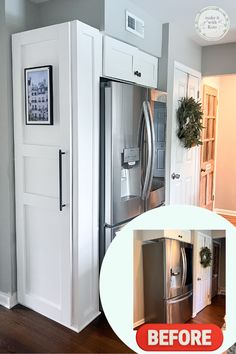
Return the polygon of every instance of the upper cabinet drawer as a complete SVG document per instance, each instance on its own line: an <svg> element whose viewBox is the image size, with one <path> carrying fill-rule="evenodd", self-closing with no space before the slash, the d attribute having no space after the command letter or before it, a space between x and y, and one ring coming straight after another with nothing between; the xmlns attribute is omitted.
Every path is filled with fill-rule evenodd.
<svg viewBox="0 0 236 354"><path fill-rule="evenodd" d="M157 80L158 64L158 60L157 58L143 52L139 51L138 52L136 56L135 54L134 63L135 73L136 71L138 72L137 83L150 87L156 88L157 86Z"/></svg>
<svg viewBox="0 0 236 354"><path fill-rule="evenodd" d="M137 48L115 39L110 37L104 36L103 61L103 76L110 77L126 81L130 81L144 86L156 88L157 86L158 59L139 50Z"/></svg>
<svg viewBox="0 0 236 354"><path fill-rule="evenodd" d="M110 37L104 36L103 71L104 76L117 78L118 79L129 81L134 81L134 77L135 78L133 69L134 63L134 57L138 52L137 48L134 47L120 41L114 39Z"/></svg>

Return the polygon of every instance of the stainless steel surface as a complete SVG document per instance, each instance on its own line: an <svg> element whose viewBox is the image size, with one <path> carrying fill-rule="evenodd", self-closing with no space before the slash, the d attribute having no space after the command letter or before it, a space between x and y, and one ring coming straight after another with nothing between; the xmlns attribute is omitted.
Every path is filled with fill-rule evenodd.
<svg viewBox="0 0 236 354"><path fill-rule="evenodd" d="M192 311L193 295L192 291L187 294L179 297L173 298L175 299L166 300L165 304L166 306L166 322L171 324L174 323L184 323L188 321L192 316Z"/></svg>
<svg viewBox="0 0 236 354"><path fill-rule="evenodd" d="M138 133L140 121L140 113L147 93L146 89L131 85L117 82L109 82L105 90L105 171L105 223L112 226L120 223L139 215L144 211L141 196L141 165L139 159ZM133 161L130 160L133 155Z"/></svg>
<svg viewBox="0 0 236 354"><path fill-rule="evenodd" d="M154 127L153 116L151 110L150 103L148 102L146 102L147 106L147 109L150 123L151 137L151 167L149 175L148 187L147 189L146 198L147 200L150 196L150 191L151 193L153 179L154 173L154 167L155 149L155 134Z"/></svg>
<svg viewBox="0 0 236 354"><path fill-rule="evenodd" d="M162 238L144 242L143 247L143 257L144 297L145 322L172 323L183 323L190 319L192 315L192 245L177 240Z"/></svg>
<svg viewBox="0 0 236 354"><path fill-rule="evenodd" d="M160 188L150 192L149 198L147 199L146 204L146 210L150 210L160 206L164 204L165 200L165 187L162 187Z"/></svg>
<svg viewBox="0 0 236 354"><path fill-rule="evenodd" d="M171 176L173 180L178 179L180 179L180 174L173 173Z"/></svg>
<svg viewBox="0 0 236 354"><path fill-rule="evenodd" d="M150 185L150 179L152 174L153 168L153 146L152 139L153 141L153 136L150 118L148 108L148 104L144 100L142 109L143 115L140 116L144 118L144 125L141 120L141 125L142 129L146 128L147 144L147 161L145 170L145 174L142 191L142 195L141 196L144 201L148 196L149 195L151 186ZM143 140L144 138L144 133L142 130L140 135L139 133L139 139ZM140 145L143 150L143 142L140 141Z"/></svg>
<svg viewBox="0 0 236 354"><path fill-rule="evenodd" d="M60 148L59 153L59 210L62 211L65 206L66 208L66 204L63 203L63 186L62 169L62 156L65 155L65 151L64 153Z"/></svg>

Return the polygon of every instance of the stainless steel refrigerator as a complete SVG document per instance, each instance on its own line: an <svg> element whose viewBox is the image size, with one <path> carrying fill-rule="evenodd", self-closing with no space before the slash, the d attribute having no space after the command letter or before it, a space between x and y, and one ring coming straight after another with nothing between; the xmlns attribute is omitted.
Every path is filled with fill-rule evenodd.
<svg viewBox="0 0 236 354"><path fill-rule="evenodd" d="M193 246L190 244L170 239L163 238L145 242L142 247L143 253L143 270L144 292L144 303L145 323L185 323L192 317L193 287L193 277L192 273L193 255Z"/></svg>
<svg viewBox="0 0 236 354"><path fill-rule="evenodd" d="M101 81L100 142L100 262L116 233L116 232L132 219L145 211L162 205L165 200L165 149L166 117L166 94L157 91L153 92L148 89L136 85L107 80Z"/></svg>

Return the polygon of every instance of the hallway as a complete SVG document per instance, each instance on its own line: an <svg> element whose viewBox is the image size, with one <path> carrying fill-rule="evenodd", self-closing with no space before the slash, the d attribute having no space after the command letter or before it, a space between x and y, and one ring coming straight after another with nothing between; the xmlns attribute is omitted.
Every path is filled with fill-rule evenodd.
<svg viewBox="0 0 236 354"><path fill-rule="evenodd" d="M225 308L225 296L220 295L216 295L212 300L212 304L203 309L200 313L198 313L196 317L190 320L188 323L193 324L214 324L221 328L224 324Z"/></svg>

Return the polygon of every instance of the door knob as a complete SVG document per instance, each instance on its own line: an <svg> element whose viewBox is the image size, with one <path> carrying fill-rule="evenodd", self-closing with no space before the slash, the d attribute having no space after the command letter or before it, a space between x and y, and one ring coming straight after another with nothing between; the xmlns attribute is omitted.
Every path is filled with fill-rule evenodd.
<svg viewBox="0 0 236 354"><path fill-rule="evenodd" d="M201 169L201 172L206 172L206 169Z"/></svg>
<svg viewBox="0 0 236 354"><path fill-rule="evenodd" d="M180 179L180 174L173 173L171 176L173 180L178 179Z"/></svg>
<svg viewBox="0 0 236 354"><path fill-rule="evenodd" d="M197 278L197 281L201 281L201 278Z"/></svg>

